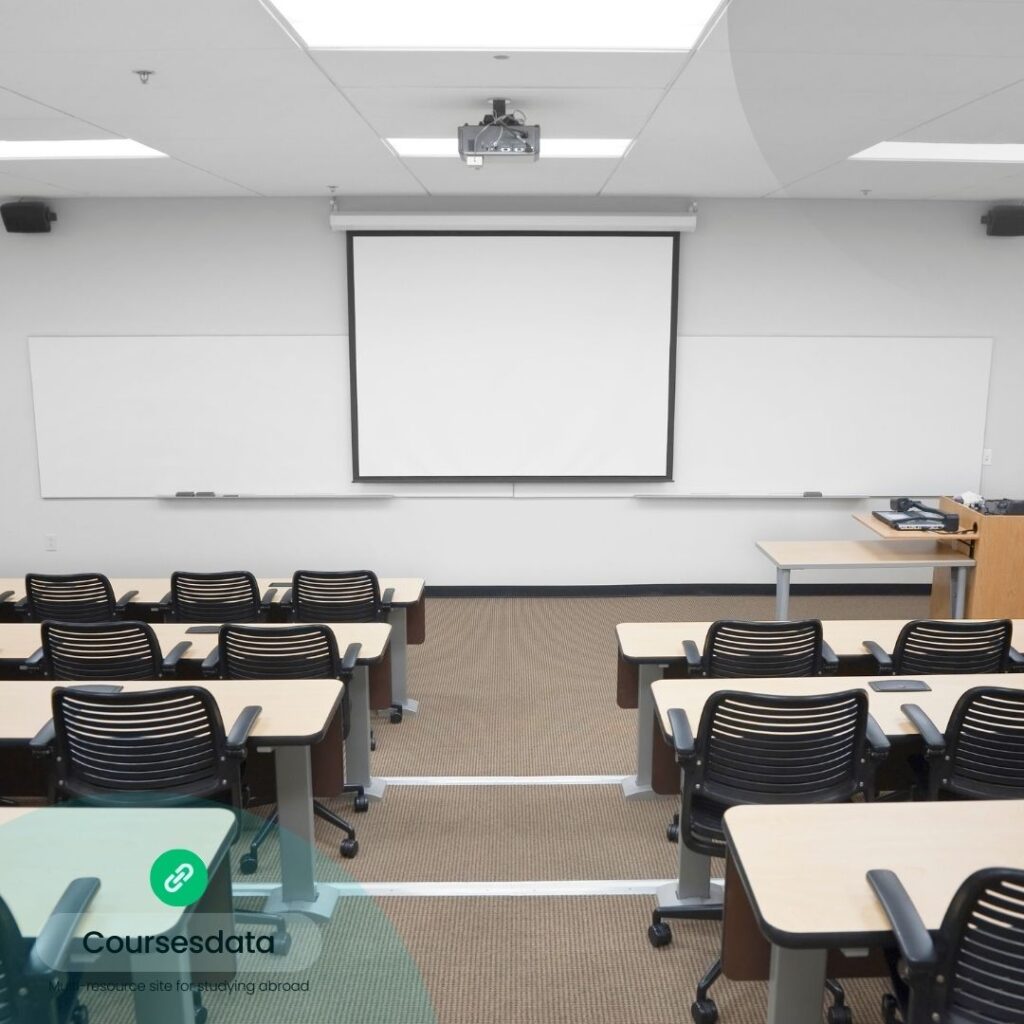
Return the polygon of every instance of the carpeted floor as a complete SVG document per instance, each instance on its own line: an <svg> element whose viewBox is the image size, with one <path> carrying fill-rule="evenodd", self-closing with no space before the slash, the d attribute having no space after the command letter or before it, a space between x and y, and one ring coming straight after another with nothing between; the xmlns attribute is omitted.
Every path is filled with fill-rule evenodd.
<svg viewBox="0 0 1024 1024"><path fill-rule="evenodd" d="M717 954L717 922L674 922L672 945L655 951L645 939L653 896L364 897L343 898L330 924L319 931L324 948L313 969L280 974L280 978L309 981L309 992L208 993L209 1024L677 1024L687 1021L695 983ZM579 775L630 773L634 759L635 714L615 707L616 622L771 617L770 598L637 598L633 599L437 599L429 601L427 644L410 649L409 694L421 702L420 713L395 726L377 717L374 774L384 776ZM318 875L325 880L368 882L510 881L671 878L677 849L665 841L664 828L676 801L625 802L617 786L478 786L394 787L367 814L355 815L343 801L336 805L358 829L361 851L353 862L337 858L337 833L318 821ZM833 618L912 617L926 613L926 598L815 598L795 598L792 614ZM721 981L714 987L722 1024L758 1024L764 1020L766 984ZM858 1024L879 1021L880 981L846 985ZM132 1019L128 997L88 994L94 1024ZM276 877L276 841L266 844L254 882ZM258 983L270 975L251 973L242 976Z"/></svg>

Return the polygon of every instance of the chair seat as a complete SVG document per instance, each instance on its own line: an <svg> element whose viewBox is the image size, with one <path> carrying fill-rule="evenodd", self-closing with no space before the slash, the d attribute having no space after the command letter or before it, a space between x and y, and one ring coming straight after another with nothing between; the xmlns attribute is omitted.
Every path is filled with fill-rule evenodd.
<svg viewBox="0 0 1024 1024"><path fill-rule="evenodd" d="M727 807L697 798L692 802L688 823L687 833L684 837L685 845L707 855L714 856L725 856L726 846L723 825L723 817Z"/></svg>

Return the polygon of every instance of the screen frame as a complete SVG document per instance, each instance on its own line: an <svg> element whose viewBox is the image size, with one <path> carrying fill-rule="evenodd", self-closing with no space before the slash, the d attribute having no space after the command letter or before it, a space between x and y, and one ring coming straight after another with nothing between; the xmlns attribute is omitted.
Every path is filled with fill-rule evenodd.
<svg viewBox="0 0 1024 1024"><path fill-rule="evenodd" d="M347 277L350 400L352 454L352 481L359 483L552 483L673 482L676 356L678 325L680 234L678 230L623 231L601 230L584 231L508 230L410 230L346 230L346 273ZM663 237L672 239L669 342L666 466L664 474L648 475L363 475L359 468L359 444L354 246L355 238L364 236L417 237L429 236L522 237Z"/></svg>

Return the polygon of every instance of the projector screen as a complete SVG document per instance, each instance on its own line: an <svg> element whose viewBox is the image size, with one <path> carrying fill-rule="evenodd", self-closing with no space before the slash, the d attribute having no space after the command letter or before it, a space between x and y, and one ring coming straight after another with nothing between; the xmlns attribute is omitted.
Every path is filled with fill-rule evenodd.
<svg viewBox="0 0 1024 1024"><path fill-rule="evenodd" d="M348 232L349 329L354 480L371 481L426 480L671 480L674 373L679 235L675 233Z"/></svg>

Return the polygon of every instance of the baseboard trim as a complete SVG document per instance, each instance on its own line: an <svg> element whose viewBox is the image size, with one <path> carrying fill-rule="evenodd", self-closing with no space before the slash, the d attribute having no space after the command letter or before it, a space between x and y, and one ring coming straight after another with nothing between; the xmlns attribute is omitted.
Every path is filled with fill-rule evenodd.
<svg viewBox="0 0 1024 1024"><path fill-rule="evenodd" d="M775 584L635 584L620 585L445 586L426 585L425 596L432 598L596 597L688 596L699 597L748 596L774 596ZM914 596L929 595L930 584L845 583L841 584L792 584L791 591L792 596Z"/></svg>

